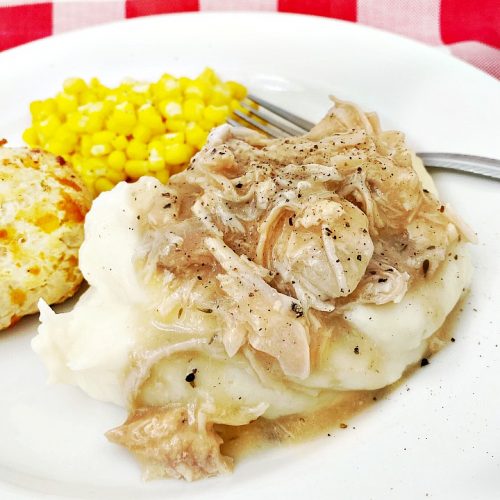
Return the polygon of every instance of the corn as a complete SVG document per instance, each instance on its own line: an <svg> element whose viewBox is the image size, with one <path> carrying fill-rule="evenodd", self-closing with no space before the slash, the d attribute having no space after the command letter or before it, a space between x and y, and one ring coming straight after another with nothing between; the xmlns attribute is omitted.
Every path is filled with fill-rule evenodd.
<svg viewBox="0 0 500 500"><path fill-rule="evenodd" d="M180 143L182 144L175 144L171 144L165 145L165 149L164 158L166 164L171 165L176 165L185 163L189 162L190 159L194 153L194 147L188 144Z"/></svg>
<svg viewBox="0 0 500 500"><path fill-rule="evenodd" d="M155 172L154 176L162 183L165 184L168 182L170 175L168 170L161 170L163 171Z"/></svg>
<svg viewBox="0 0 500 500"><path fill-rule="evenodd" d="M161 170L165 169L164 151L158 148L154 148L150 150L148 161L148 167L151 172L157 172Z"/></svg>
<svg viewBox="0 0 500 500"><path fill-rule="evenodd" d="M60 120L56 114L51 114L46 118L38 122L34 123L34 128L38 133L40 142L45 142L54 135L57 130L61 124Z"/></svg>
<svg viewBox="0 0 500 500"><path fill-rule="evenodd" d="M33 127L31 127L26 129L23 133L22 137L28 146L33 147L37 146L38 144L38 135L36 131Z"/></svg>
<svg viewBox="0 0 500 500"><path fill-rule="evenodd" d="M89 104L93 103L98 102L98 98L96 94L90 90L86 90L80 95L80 99L79 99L82 104Z"/></svg>
<svg viewBox="0 0 500 500"><path fill-rule="evenodd" d="M207 106L204 110L204 118L215 123L222 123L226 120L230 113L230 109L228 105L221 105L217 106L212 104Z"/></svg>
<svg viewBox="0 0 500 500"><path fill-rule="evenodd" d="M114 186L114 183L110 180L105 177L99 177L95 182L94 186L96 191L99 193L105 191L111 190Z"/></svg>
<svg viewBox="0 0 500 500"><path fill-rule="evenodd" d="M226 82L226 87L230 92L234 100L240 101L243 100L246 96L247 95L247 91L245 87L241 84L237 82L233 81L230 81Z"/></svg>
<svg viewBox="0 0 500 500"><path fill-rule="evenodd" d="M202 119L198 121L198 123L200 126L201 127L208 132L215 126L215 123L209 120L203 119Z"/></svg>
<svg viewBox="0 0 500 500"><path fill-rule="evenodd" d="M226 87L222 85L215 85L213 88L212 94L210 99L210 103L216 106L221 106L229 102L231 98L231 91Z"/></svg>
<svg viewBox="0 0 500 500"><path fill-rule="evenodd" d="M161 170L165 168L164 154L165 152L164 147L164 143L159 139L155 139L148 144L148 148L149 154L148 158L149 166L149 170L152 172L156 172Z"/></svg>
<svg viewBox="0 0 500 500"><path fill-rule="evenodd" d="M80 78L70 78L65 80L63 84L63 88L66 93L75 95L80 93L87 89L87 86L84 80Z"/></svg>
<svg viewBox="0 0 500 500"><path fill-rule="evenodd" d="M129 159L134 160L143 160L147 158L148 154L147 148L146 144L139 141L133 138L128 144L126 150L126 154Z"/></svg>
<svg viewBox="0 0 500 500"><path fill-rule="evenodd" d="M197 121L203 118L203 113L205 106L203 100L199 98L189 98L184 101L182 110L184 116L186 120L191 121Z"/></svg>
<svg viewBox="0 0 500 500"><path fill-rule="evenodd" d="M222 124L237 109L241 109L240 101L246 97L246 87L234 81L222 82L211 68L207 68L195 78L182 77L178 78L165 73L156 82L144 82L128 80L113 88L107 87L97 77L86 81L78 77L65 79L60 91L50 98L34 101L30 104L31 126L24 131L23 139L30 147L42 147L55 154L62 156L71 163L94 194L109 190L117 183L124 180L135 180L144 175L152 175L165 184L171 175L186 168L192 156L203 147L209 132L213 127Z"/></svg>
<svg viewBox="0 0 500 500"><path fill-rule="evenodd" d="M151 130L147 126L142 123L138 123L134 128L132 132L132 134L133 138L140 142L144 143L148 143L150 140L153 134Z"/></svg>
<svg viewBox="0 0 500 500"><path fill-rule="evenodd" d="M119 182L124 181L127 179L127 175L124 170L108 170L106 173L106 178L112 182L113 184L117 184Z"/></svg>
<svg viewBox="0 0 500 500"><path fill-rule="evenodd" d="M127 138L123 135L118 135L112 142L112 146L113 146L115 150L125 150L128 144L128 142Z"/></svg>
<svg viewBox="0 0 500 500"><path fill-rule="evenodd" d="M179 101L170 101L166 100L159 103L159 108L162 115L166 120L178 120L182 119L183 115L182 107Z"/></svg>
<svg viewBox="0 0 500 500"><path fill-rule="evenodd" d="M97 132L92 135L92 140L94 144L109 144L113 141L116 136L113 132L107 130L104 130Z"/></svg>
<svg viewBox="0 0 500 500"><path fill-rule="evenodd" d="M178 80L174 78L169 75L163 75L160 80L152 85L152 95L155 100L158 101L169 99L170 100L180 99L182 95L181 88Z"/></svg>
<svg viewBox="0 0 500 500"><path fill-rule="evenodd" d="M40 117L47 117L57 113L57 106L56 101L52 98L48 98L40 103L39 114Z"/></svg>
<svg viewBox="0 0 500 500"><path fill-rule="evenodd" d="M138 115L139 123L143 125L149 129L154 133L161 133L164 129L162 118L160 114L150 103L143 105L138 109Z"/></svg>
<svg viewBox="0 0 500 500"><path fill-rule="evenodd" d="M90 150L90 154L93 156L105 156L109 154L112 147L108 144L98 144L96 145L91 146Z"/></svg>
<svg viewBox="0 0 500 500"><path fill-rule="evenodd" d="M212 94L212 87L209 82L201 79L196 79L187 85L184 90L184 94L186 98L196 98L204 100L208 100Z"/></svg>
<svg viewBox="0 0 500 500"><path fill-rule="evenodd" d="M108 157L107 159L107 163L111 169L116 170L122 170L126 162L127 158L124 152L120 150L116 150L112 152L111 152Z"/></svg>
<svg viewBox="0 0 500 500"><path fill-rule="evenodd" d="M186 143L196 148L197 149L201 149L205 143L207 138L208 132L206 131L195 122L191 122L187 124L185 133L186 139Z"/></svg>
<svg viewBox="0 0 500 500"><path fill-rule="evenodd" d="M59 114L64 115L72 112L77 110L78 106L78 98L74 95L63 92L60 92L55 99L57 107Z"/></svg>
<svg viewBox="0 0 500 500"><path fill-rule="evenodd" d="M137 179L142 176L147 174L148 170L148 162L143 160L128 160L125 164L125 172L129 177L133 179Z"/></svg>
<svg viewBox="0 0 500 500"><path fill-rule="evenodd" d="M180 131L181 132L173 132L167 133L162 136L161 135L161 139L164 144L181 143L185 142L185 136L184 132Z"/></svg>
<svg viewBox="0 0 500 500"><path fill-rule="evenodd" d="M168 120L166 124L166 131L171 132L184 132L186 128L186 122L183 120Z"/></svg>

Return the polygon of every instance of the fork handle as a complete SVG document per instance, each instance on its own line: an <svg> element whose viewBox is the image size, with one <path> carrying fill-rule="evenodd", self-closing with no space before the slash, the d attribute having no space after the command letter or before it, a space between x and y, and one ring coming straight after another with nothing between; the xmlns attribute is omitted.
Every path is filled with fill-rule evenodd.
<svg viewBox="0 0 500 500"><path fill-rule="evenodd" d="M447 169L457 170L465 172L484 176L500 180L500 160L478 156L450 153L417 153L417 156L421 158L426 167L439 167Z"/></svg>

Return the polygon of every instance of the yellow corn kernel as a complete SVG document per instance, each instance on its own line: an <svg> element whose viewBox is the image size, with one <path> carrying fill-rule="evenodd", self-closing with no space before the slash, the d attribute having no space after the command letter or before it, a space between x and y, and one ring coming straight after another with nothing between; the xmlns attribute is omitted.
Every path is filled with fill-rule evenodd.
<svg viewBox="0 0 500 500"><path fill-rule="evenodd" d="M209 132L214 128L216 124L212 121L204 119L200 120L198 120L198 123L200 126L201 127L208 132Z"/></svg>
<svg viewBox="0 0 500 500"><path fill-rule="evenodd" d="M247 91L246 87L239 83L234 81L227 81L225 84L227 89L230 91L232 97L237 100L239 101L243 100L246 96L247 95Z"/></svg>
<svg viewBox="0 0 500 500"><path fill-rule="evenodd" d="M186 122L182 120L167 120L166 124L165 124L167 132L184 132L186 127Z"/></svg>
<svg viewBox="0 0 500 500"><path fill-rule="evenodd" d="M108 170L106 160L102 158L85 158L82 162L82 172L88 175L92 175L94 177L105 176Z"/></svg>
<svg viewBox="0 0 500 500"><path fill-rule="evenodd" d="M52 137L61 124L61 122L55 114L51 114L46 118L36 123L35 124L35 129L40 136L43 141L45 141Z"/></svg>
<svg viewBox="0 0 500 500"><path fill-rule="evenodd" d="M71 149L61 142L54 139L50 139L45 143L43 144L43 148L49 152L57 156L60 156L68 154L71 150Z"/></svg>
<svg viewBox="0 0 500 500"><path fill-rule="evenodd" d="M171 144L165 145L164 160L167 165L176 165L188 162L194 153L194 148L190 145L182 143L183 144Z"/></svg>
<svg viewBox="0 0 500 500"><path fill-rule="evenodd" d="M118 134L127 135L131 134L137 122L136 116L134 111L118 109L119 104L105 123L108 129Z"/></svg>
<svg viewBox="0 0 500 500"><path fill-rule="evenodd" d="M57 129L53 135L52 139L57 142L61 143L67 152L61 154L66 154L71 152L75 147L78 141L77 135L66 127L67 126L63 125Z"/></svg>
<svg viewBox="0 0 500 500"><path fill-rule="evenodd" d="M178 80L174 78L169 75L163 75L158 82L152 85L152 95L155 101L169 100L173 100L181 98L181 88Z"/></svg>
<svg viewBox="0 0 500 500"><path fill-rule="evenodd" d="M87 89L87 86L84 80L80 78L67 78L63 84L63 88L66 93L75 95L80 93Z"/></svg>
<svg viewBox="0 0 500 500"><path fill-rule="evenodd" d="M163 151L164 143L162 139L162 136L155 136L147 145L148 151L152 151L154 149L158 150L159 153L163 154Z"/></svg>
<svg viewBox="0 0 500 500"><path fill-rule="evenodd" d="M208 100L212 93L212 85L208 82L202 79L195 79L184 88L184 94L186 98L195 98L203 100Z"/></svg>
<svg viewBox="0 0 500 500"><path fill-rule="evenodd" d="M153 172L159 171L165 168L164 152L163 148L159 148L155 147L150 149L148 159L149 166L149 170Z"/></svg>
<svg viewBox="0 0 500 500"><path fill-rule="evenodd" d="M30 112L32 116L33 119L37 119L41 116L43 108L43 102L39 100L36 100L30 103Z"/></svg>
<svg viewBox="0 0 500 500"><path fill-rule="evenodd" d="M126 156L124 152L119 150L115 150L110 153L107 159L107 163L110 168L115 170L119 170L123 169L125 164L127 160Z"/></svg>
<svg viewBox="0 0 500 500"><path fill-rule="evenodd" d="M115 184L116 184L127 179L127 175L123 169L119 170L109 169L106 173L106 178L108 179Z"/></svg>
<svg viewBox="0 0 500 500"><path fill-rule="evenodd" d="M115 110L120 112L129 113L135 113L135 107L130 103L126 101L124 101L115 106Z"/></svg>
<svg viewBox="0 0 500 500"><path fill-rule="evenodd" d="M162 139L163 144L182 143L185 142L185 133L181 131L177 132L173 132L167 133L161 136L161 141Z"/></svg>
<svg viewBox="0 0 500 500"><path fill-rule="evenodd" d="M183 115L187 121L197 121L203 118L203 111L205 106L203 100L199 98L189 98L184 101L183 106Z"/></svg>
<svg viewBox="0 0 500 500"><path fill-rule="evenodd" d="M222 85L214 85L212 93L210 99L210 103L216 106L221 106L229 103L232 97L229 89Z"/></svg>
<svg viewBox="0 0 500 500"><path fill-rule="evenodd" d="M159 103L159 110L161 114L165 119L170 120L179 120L183 118L182 107L178 101L166 100Z"/></svg>
<svg viewBox="0 0 500 500"><path fill-rule="evenodd" d="M77 111L69 113L66 120L66 124L69 129L76 133L82 133L86 131L88 127L90 119L89 116L83 114Z"/></svg>
<svg viewBox="0 0 500 500"><path fill-rule="evenodd" d="M153 134L163 132L165 128L160 114L150 103L145 104L138 109L138 117L139 123L147 127L151 130Z"/></svg>
<svg viewBox="0 0 500 500"><path fill-rule="evenodd" d="M90 154L97 157L109 155L111 151L111 146L108 142L103 144L93 144L90 149Z"/></svg>
<svg viewBox="0 0 500 500"><path fill-rule="evenodd" d="M204 109L204 118L217 124L221 124L225 122L230 113L230 108L226 105L222 105L218 106L211 104Z"/></svg>
<svg viewBox="0 0 500 500"><path fill-rule="evenodd" d="M113 148L116 150L125 150L128 144L128 142L127 138L123 135L118 135L113 139L112 144Z"/></svg>
<svg viewBox="0 0 500 500"><path fill-rule="evenodd" d="M72 129L74 125L80 128L84 133L94 133L103 129L106 112L104 107L104 103L100 102L98 103L90 103L79 106L78 111L82 117L80 121L77 125L72 123Z"/></svg>
<svg viewBox="0 0 500 500"><path fill-rule="evenodd" d="M168 170L162 170L155 172L154 175L162 184L166 184L168 182L170 175Z"/></svg>
<svg viewBox="0 0 500 500"><path fill-rule="evenodd" d="M92 137L89 135L82 135L80 139L80 150L83 157L87 157L87 158L91 156L91 152L90 151L93 145Z"/></svg>
<svg viewBox="0 0 500 500"><path fill-rule="evenodd" d="M186 143L193 146L198 149L201 149L205 143L208 135L208 132L201 128L197 123L191 122L187 124L185 133L186 137Z"/></svg>
<svg viewBox="0 0 500 500"><path fill-rule="evenodd" d="M23 133L22 137L25 142L31 147L35 147L35 146L39 145L38 139L38 135L34 128L32 127L31 127L26 129Z"/></svg>
<svg viewBox="0 0 500 500"><path fill-rule="evenodd" d="M79 96L79 103L84 105L87 104L94 103L98 101L98 98L96 94L90 90L86 89Z"/></svg>
<svg viewBox="0 0 500 500"><path fill-rule="evenodd" d="M102 101L97 101L93 102L82 104L78 107L78 111L86 114L90 116L96 114L102 117L105 115L105 103Z"/></svg>
<svg viewBox="0 0 500 500"><path fill-rule="evenodd" d="M82 160L83 162L83 158L80 154L76 153L70 156L69 161L69 162L76 171L79 172L81 171L83 165Z"/></svg>
<svg viewBox="0 0 500 500"><path fill-rule="evenodd" d="M95 180L94 186L95 190L99 193L110 190L114 187L114 183L110 180L105 177L100 177Z"/></svg>
<svg viewBox="0 0 500 500"><path fill-rule="evenodd" d="M108 130L103 130L93 133L92 135L92 139L93 143L97 145L100 144L112 144L112 143L116 136L114 133Z"/></svg>
<svg viewBox="0 0 500 500"><path fill-rule="evenodd" d="M90 79L89 86L92 90L97 91L101 90L103 87L105 88L98 78L97 77L93 77Z"/></svg>
<svg viewBox="0 0 500 500"><path fill-rule="evenodd" d="M40 106L40 117L47 117L57 112L57 106L55 100L56 99L50 98L43 100Z"/></svg>
<svg viewBox="0 0 500 500"><path fill-rule="evenodd" d="M210 84L212 85L217 84L219 80L215 73L213 69L206 67L202 72L197 78L198 79L206 81Z"/></svg>
<svg viewBox="0 0 500 500"><path fill-rule="evenodd" d="M143 94L144 96L148 96L150 91L150 83L146 82L136 82L131 87L132 91L138 94Z"/></svg>
<svg viewBox="0 0 500 500"><path fill-rule="evenodd" d="M148 154L147 145L135 139L132 139L127 146L126 153L127 157L131 160L143 160L147 158Z"/></svg>
<svg viewBox="0 0 500 500"><path fill-rule="evenodd" d="M106 96L104 98L104 102L114 104L120 101L119 100L120 94L115 90L110 90Z"/></svg>
<svg viewBox="0 0 500 500"><path fill-rule="evenodd" d="M248 111L248 110L244 108L241 104L241 102L235 99L232 99L229 104L230 108L232 112L236 110L246 114L250 113Z"/></svg>
<svg viewBox="0 0 500 500"><path fill-rule="evenodd" d="M129 177L133 179L137 179L142 176L147 174L148 170L148 162L143 160L128 160L125 164L125 172Z"/></svg>
<svg viewBox="0 0 500 500"><path fill-rule="evenodd" d="M183 77L178 78L178 81L183 92L184 90L194 81L190 78L182 76Z"/></svg>
<svg viewBox="0 0 500 500"><path fill-rule="evenodd" d="M100 114L96 113L97 114L93 114L89 115L85 125L85 132L91 134L103 129L104 125L104 120L102 116Z"/></svg>
<svg viewBox="0 0 500 500"><path fill-rule="evenodd" d="M79 106L77 96L63 92L61 92L56 95L55 102L56 100L57 109L60 114L65 115L71 112L76 111Z"/></svg>
<svg viewBox="0 0 500 500"><path fill-rule="evenodd" d="M142 85L135 85L127 94L127 100L133 104L138 107L144 105L148 101L150 97L149 92L149 85L147 88Z"/></svg>
<svg viewBox="0 0 500 500"><path fill-rule="evenodd" d="M152 136L152 131L145 125L141 123L138 123L134 128L132 132L132 137L140 142L146 143L149 142Z"/></svg>
<svg viewBox="0 0 500 500"><path fill-rule="evenodd" d="M185 98L192 98L203 99L204 94L202 89L193 82L194 83L188 84L184 90L184 94Z"/></svg>

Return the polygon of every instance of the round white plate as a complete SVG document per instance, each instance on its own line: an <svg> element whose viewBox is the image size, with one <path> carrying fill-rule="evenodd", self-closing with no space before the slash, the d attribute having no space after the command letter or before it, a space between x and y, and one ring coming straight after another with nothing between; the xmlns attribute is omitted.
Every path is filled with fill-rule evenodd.
<svg viewBox="0 0 500 500"><path fill-rule="evenodd" d="M453 336L457 339L384 400L349 422L349 429L337 429L311 442L258 454L240 461L232 475L189 484L178 481L142 482L138 466L125 450L108 443L102 434L125 419L124 410L88 398L75 387L45 385L46 371L29 347L37 326L36 318L24 319L16 328L0 334L0 499L48 498L125 499L313 498L392 499L450 498L471 500L500 498L500 299L500 183L456 173L437 172L434 176L444 199L451 202L478 233L480 242L472 251L476 270L472 290ZM402 129L415 150L460 152L500 157L500 83L481 72L441 52L397 36L352 24L318 18L287 15L226 13L172 15L138 19L54 37L0 54L0 136L6 137L11 145L21 144L21 132L29 122L28 105L31 100L54 94L67 76L100 77L105 83L115 83L128 76L144 79L158 78L163 72L194 75L208 65L225 77L245 82L253 92L311 119L318 120L328 107L328 93L357 102L365 109L378 111L384 127Z"/></svg>

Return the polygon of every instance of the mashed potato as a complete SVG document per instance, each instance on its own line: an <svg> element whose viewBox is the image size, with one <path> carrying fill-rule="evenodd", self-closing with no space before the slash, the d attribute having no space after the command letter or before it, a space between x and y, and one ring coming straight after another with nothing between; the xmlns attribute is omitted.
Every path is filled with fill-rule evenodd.
<svg viewBox="0 0 500 500"><path fill-rule="evenodd" d="M70 313L55 315L45 303L40 304L42 324L32 346L47 365L51 380L78 385L91 396L130 408L129 420L107 434L110 439L131 448L144 465L147 477L201 478L230 470L233 461L220 453L221 440L213 424L241 426L262 416L270 419L322 409L346 391L381 388L399 379L407 367L422 359L432 336L440 327L469 284L472 272L465 244L471 232L435 197L435 188L416 157L407 150L401 133L381 131L375 117L363 113L353 105L337 101L331 111L310 133L298 138L270 140L250 131L223 126L215 130L188 170L173 177L167 187L148 177L132 185L121 184L97 199L85 223L86 237L80 253L81 269L90 287Z"/></svg>
<svg viewBox="0 0 500 500"><path fill-rule="evenodd" d="M83 238L83 221L91 202L90 194L65 161L50 154L23 148L16 149L0 147L0 330L9 326L25 315L36 312L38 299L42 298L50 304L58 303L73 295L81 282L82 276L78 269L78 251Z"/></svg>

